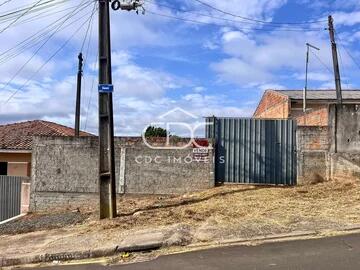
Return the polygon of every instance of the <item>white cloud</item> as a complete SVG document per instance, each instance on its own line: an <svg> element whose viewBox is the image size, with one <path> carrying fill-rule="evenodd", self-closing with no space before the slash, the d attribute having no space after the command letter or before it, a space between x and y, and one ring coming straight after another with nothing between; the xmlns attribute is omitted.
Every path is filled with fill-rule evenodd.
<svg viewBox="0 0 360 270"><path fill-rule="evenodd" d="M308 75L308 80L311 81L311 80L318 81L322 81L324 82L329 81L333 78L332 74L328 73L314 72L309 72ZM301 73L296 73L292 75L298 80L305 80L305 73L299 74Z"/></svg>
<svg viewBox="0 0 360 270"><path fill-rule="evenodd" d="M360 11L355 11L353 12L337 12L333 14L333 17L335 21L337 26L342 25L349 26L353 26L360 23Z"/></svg>
<svg viewBox="0 0 360 270"><path fill-rule="evenodd" d="M218 73L220 80L229 82L233 82L238 84L242 86L245 86L251 83L255 82L260 83L264 83L272 79L272 75L268 72L263 70L259 67L255 66L237 58L230 58L222 60L221 62L212 64L212 69Z"/></svg>

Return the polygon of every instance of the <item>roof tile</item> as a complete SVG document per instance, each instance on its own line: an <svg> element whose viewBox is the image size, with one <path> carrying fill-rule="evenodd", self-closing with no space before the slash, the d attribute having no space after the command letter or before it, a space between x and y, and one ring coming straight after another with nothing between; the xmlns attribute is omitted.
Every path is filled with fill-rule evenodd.
<svg viewBox="0 0 360 270"><path fill-rule="evenodd" d="M35 120L33 121L21 122L12 124L0 125L0 149L13 150L31 150L32 144L32 137L35 136L63 136L61 137L74 136L76 131L72 128L51 122L40 120ZM80 132L80 136L93 136L92 134L84 132Z"/></svg>

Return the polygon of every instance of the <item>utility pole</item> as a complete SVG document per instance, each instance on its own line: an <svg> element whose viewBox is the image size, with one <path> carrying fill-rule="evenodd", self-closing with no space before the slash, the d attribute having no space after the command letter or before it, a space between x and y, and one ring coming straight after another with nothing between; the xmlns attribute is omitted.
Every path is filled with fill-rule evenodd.
<svg viewBox="0 0 360 270"><path fill-rule="evenodd" d="M99 0L99 88L98 86L99 94L99 181L100 203L100 219L109 218L115 218L117 214L116 205L115 163L114 142L113 103L112 67L111 66L111 45L110 22L110 10L109 3L112 2L111 6L115 10L125 10L130 11L135 9L138 14L138 8L143 8L139 0L134 0L129 3L120 2L119 0Z"/></svg>
<svg viewBox="0 0 360 270"><path fill-rule="evenodd" d="M338 61L337 46L335 40L335 34L332 15L328 16L328 28L330 36L331 45L332 49L333 63L335 79L335 80L337 103L334 109L334 124L333 128L334 138L334 152L337 153L338 149L337 137L338 121L338 112L341 108L342 100L342 93L341 82L339 65Z"/></svg>
<svg viewBox="0 0 360 270"><path fill-rule="evenodd" d="M116 207L115 170L114 149L114 137L113 114L112 79L111 54L110 31L110 19L109 0L99 0L99 180L100 202L100 219L109 218L115 218L117 214Z"/></svg>
<svg viewBox="0 0 360 270"><path fill-rule="evenodd" d="M339 65L338 60L337 45L336 45L334 29L333 20L332 15L328 16L328 28L330 36L331 45L332 49L333 63L335 79L336 90L337 104L340 105L342 104L342 93L341 82Z"/></svg>
<svg viewBox="0 0 360 270"><path fill-rule="evenodd" d="M303 112L306 113L307 104L307 100L308 76L309 57L310 47L316 49L316 50L320 50L320 49L308 43L306 43L307 49L306 60L306 64L305 81L305 85L303 95Z"/></svg>
<svg viewBox="0 0 360 270"><path fill-rule="evenodd" d="M77 83L77 87L76 104L75 123L75 136L78 137L80 136L80 116L81 110L80 112L81 104L81 86L83 71L83 56L81 52L78 56L79 63L78 64Z"/></svg>

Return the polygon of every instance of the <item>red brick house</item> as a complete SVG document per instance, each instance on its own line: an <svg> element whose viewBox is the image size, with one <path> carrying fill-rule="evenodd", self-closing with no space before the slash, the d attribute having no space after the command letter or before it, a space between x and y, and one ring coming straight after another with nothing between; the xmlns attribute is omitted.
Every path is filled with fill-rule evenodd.
<svg viewBox="0 0 360 270"><path fill-rule="evenodd" d="M33 136L74 136L75 130L71 128L51 122L39 120L31 121L2 125L0 125L0 175L19 176L30 176L32 141ZM81 136L93 136L90 134L85 132L81 132Z"/></svg>
<svg viewBox="0 0 360 270"><path fill-rule="evenodd" d="M254 118L269 119L296 119L299 126L329 126L329 121L330 105L336 103L336 94L335 90L311 90L307 92L307 110L306 115L303 111L303 90L266 90L253 116ZM342 90L343 104L360 104L360 90Z"/></svg>

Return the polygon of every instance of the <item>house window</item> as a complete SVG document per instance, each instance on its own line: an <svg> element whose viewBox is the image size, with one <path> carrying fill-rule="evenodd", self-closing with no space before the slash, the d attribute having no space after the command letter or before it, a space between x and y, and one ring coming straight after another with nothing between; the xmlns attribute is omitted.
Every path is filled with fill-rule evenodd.
<svg viewBox="0 0 360 270"><path fill-rule="evenodd" d="M8 171L8 163L6 162L0 162L0 175L7 175Z"/></svg>

